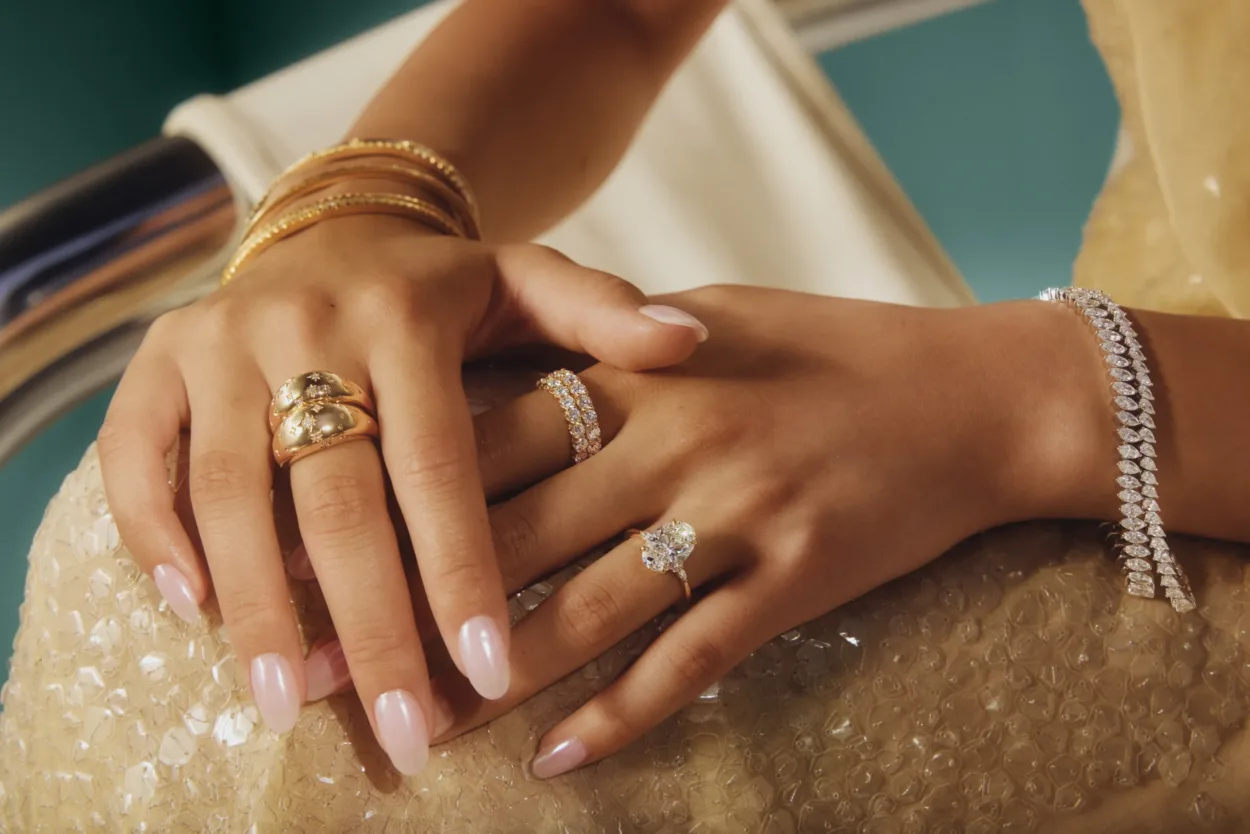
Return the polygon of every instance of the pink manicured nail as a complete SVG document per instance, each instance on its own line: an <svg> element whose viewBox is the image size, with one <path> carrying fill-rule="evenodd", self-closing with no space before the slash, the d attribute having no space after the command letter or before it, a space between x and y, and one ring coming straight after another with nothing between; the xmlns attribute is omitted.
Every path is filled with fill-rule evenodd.
<svg viewBox="0 0 1250 834"><path fill-rule="evenodd" d="M162 596L176 615L189 624L199 623L201 617L200 610L188 580L178 569L168 564L163 564L156 567L153 572L154 582Z"/></svg>
<svg viewBox="0 0 1250 834"><path fill-rule="evenodd" d="M269 728L280 734L288 732L294 727L299 716L300 704L295 678L287 660L276 652L254 657L251 666L251 685L254 698L262 716Z"/></svg>
<svg viewBox="0 0 1250 834"><path fill-rule="evenodd" d="M531 769L535 777L541 779L548 779L565 773L579 766L587 758L587 751L583 743L576 738L570 738L536 755L531 764Z"/></svg>
<svg viewBox="0 0 1250 834"><path fill-rule="evenodd" d="M300 544L289 555L286 562L286 568L289 575L299 581L311 581L316 578L315 573L304 546Z"/></svg>
<svg viewBox="0 0 1250 834"><path fill-rule="evenodd" d="M696 331L698 335L698 341L703 342L708 338L709 332L706 326L700 321L689 313L674 307L663 305L646 305L640 308L639 312L646 316L662 323L687 327Z"/></svg>
<svg viewBox="0 0 1250 834"><path fill-rule="evenodd" d="M333 640L310 653L305 662L305 669L307 681L307 695L306 700L310 702L320 700L339 691L348 685L352 679L340 641Z"/></svg>
<svg viewBox="0 0 1250 834"><path fill-rule="evenodd" d="M465 675L478 693L486 699L495 700L503 697L507 692L510 680L510 670L507 657L500 634L492 618L485 616L478 616L470 619L463 624L459 634L459 649Z"/></svg>
<svg viewBox="0 0 1250 834"><path fill-rule="evenodd" d="M379 696L375 703L375 719L378 730L380 743L390 758L394 767L403 774L411 776L420 773L427 763L429 747L426 721L420 707L412 694L404 690L393 690Z"/></svg>

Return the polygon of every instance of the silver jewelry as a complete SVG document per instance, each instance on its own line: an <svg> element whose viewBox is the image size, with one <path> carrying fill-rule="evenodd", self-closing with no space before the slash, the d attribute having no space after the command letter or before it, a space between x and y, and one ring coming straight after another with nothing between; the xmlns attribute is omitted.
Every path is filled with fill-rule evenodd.
<svg viewBox="0 0 1250 834"><path fill-rule="evenodd" d="M686 599L690 599L691 591L684 564L693 552L697 542L697 537L694 529L689 523L673 520L652 531L629 530L629 534L638 535L642 540L642 562L647 569L660 573L674 573L682 583Z"/></svg>
<svg viewBox="0 0 1250 834"><path fill-rule="evenodd" d="M1042 300L1066 304L1082 315L1095 328L1104 362L1108 368L1116 414L1119 458L1117 483L1121 505L1119 560L1127 575L1127 592L1132 595L1151 598L1156 597L1156 578L1176 612L1192 611L1197 606L1186 576L1169 549L1158 502L1154 396L1145 354L1129 315L1103 292L1079 288L1051 288L1039 295Z"/></svg>

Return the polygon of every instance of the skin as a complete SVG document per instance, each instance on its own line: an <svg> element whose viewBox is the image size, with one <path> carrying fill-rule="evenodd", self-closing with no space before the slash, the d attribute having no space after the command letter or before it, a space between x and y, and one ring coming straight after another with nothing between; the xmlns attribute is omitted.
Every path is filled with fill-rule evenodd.
<svg viewBox="0 0 1250 834"><path fill-rule="evenodd" d="M490 508L505 585L514 592L629 529L680 518L695 525L700 541L687 566L696 600L617 681L544 735L537 759L575 739L585 751L576 767L611 754L642 735L714 683L761 644L929 561L976 532L1028 518L1115 518L1117 443L1108 377L1091 330L1080 316L1058 305L1028 300L956 310L921 309L754 288L704 288L661 300L694 312L714 334L689 360L668 371L639 374L597 364L582 373L605 431L604 452L570 468L564 420L546 393L536 392L475 418L483 480L492 494L509 495L527 478L532 486ZM1238 321L1135 312L1139 330L1151 348L1159 410L1161 501L1170 531L1250 542L1250 518L1241 509L1250 490L1250 445L1228 377L1250 367L1250 326ZM643 569L638 542L627 539L559 589L513 631L513 684L505 699L478 699L450 669L434 681L457 717L436 744L487 722L594 659L684 597L678 580Z"/></svg>
<svg viewBox="0 0 1250 834"><path fill-rule="evenodd" d="M692 312L707 326L662 324L638 312L649 301L620 278L583 269L544 249L521 244L575 208L615 166L656 95L721 7L721 0L619 0L615 2L468 0L424 43L363 113L350 136L413 138L448 156L475 185L483 210L484 244L437 238L414 223L383 217L340 218L294 236L251 262L227 289L158 321L125 375L99 439L104 482L122 535L146 572L170 565L184 576L196 605L215 595L242 663L273 655L286 659L300 700L308 688L269 501L273 475L265 416L271 391L294 373L329 368L369 388L378 406L383 442L346 444L299 461L289 474L310 568L324 584L347 667L371 721L381 693L412 692L429 736L443 731L436 691L455 713L447 737L488 719L574 668L677 599L675 579L638 571L636 544L613 552L509 635L503 593L623 531L676 516L696 524L702 544L689 569L703 596L621 681L546 736L544 752L576 737L586 750L578 765L609 754L668 714L766 638L920 564L976 530L1024 517L1113 517L1114 448L1103 368L1079 317L1037 303L952 312L921 311L755 290L709 290L664 301ZM1250 337L1242 323L1142 314L1140 324L1167 399L1160 411L1164 507L1175 530L1245 541L1246 442L1235 415L1245 414ZM547 394L534 394L471 423L458 380L463 361L529 344L550 344L600 359L585 377L602 415L609 448L585 465L567 471L567 434ZM443 650L464 674L457 637L463 622L480 615L498 624L512 677L503 698L484 702L448 671L431 690L422 643ZM192 501L202 554L177 520L164 464L166 450L189 425ZM396 525L407 528L430 599L414 609L400 564ZM339 185L339 192L398 190L394 183L359 181ZM387 516L385 471L403 517ZM486 500L531 486L488 512ZM560 652L535 650L544 639L557 641Z"/></svg>

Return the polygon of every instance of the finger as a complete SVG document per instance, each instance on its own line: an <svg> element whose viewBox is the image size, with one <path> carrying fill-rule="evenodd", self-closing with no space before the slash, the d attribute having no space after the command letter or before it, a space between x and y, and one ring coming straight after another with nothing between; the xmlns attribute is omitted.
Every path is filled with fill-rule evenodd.
<svg viewBox="0 0 1250 834"><path fill-rule="evenodd" d="M158 589L175 615L192 624L200 620L200 605L207 594L208 582L196 550L177 514L167 458L190 414L183 379L172 359L141 348L128 367L115 394L99 434L97 446L106 496L123 541L142 570L152 576Z"/></svg>
<svg viewBox="0 0 1250 834"><path fill-rule="evenodd" d="M406 775L419 774L428 760L428 740L436 725L425 666L394 529L388 514L382 464L373 443L352 442L315 453L291 465L290 480L304 546L320 583L350 675L380 744L398 771ZM315 665L309 671L319 675L310 682L311 695L321 697L336 689L334 682L343 670L331 656L325 670Z"/></svg>
<svg viewBox="0 0 1250 834"><path fill-rule="evenodd" d="M536 482L569 465L573 457L570 430L558 400L549 391L535 390L477 415L474 419L478 464L487 498L494 498ZM606 446L620 432L628 413L625 393L622 386L611 386L612 371L599 364L579 375L591 397L600 427L602 443Z"/></svg>
<svg viewBox="0 0 1250 834"><path fill-rule="evenodd" d="M478 471L472 423L461 381L461 363L457 351L409 341L373 363L384 455L396 496L405 518L430 607L447 649L457 666L484 698L501 698L509 688L508 645L509 623L503 586L492 545L482 485Z"/></svg>
<svg viewBox="0 0 1250 834"><path fill-rule="evenodd" d="M655 487L656 479L641 461L635 461L626 444L609 446L588 460L554 475L509 500L490 508L490 520L498 563L507 592L518 590L572 561L625 530L655 518L670 502L667 488Z"/></svg>
<svg viewBox="0 0 1250 834"><path fill-rule="evenodd" d="M760 605L750 581L744 576L707 596L680 617L614 682L545 735L530 766L535 777L542 779L552 778L612 754L642 736L721 679L757 646L771 636L755 618L743 615Z"/></svg>
<svg viewBox="0 0 1250 834"><path fill-rule="evenodd" d="M267 425L268 397L266 383L257 371L215 362L208 371L197 374L191 402L195 422L191 434L190 473L191 500L223 619L241 663L247 668L254 699L268 727L283 734L295 726L305 689L301 644L287 585L270 498L273 479L269 429Z"/></svg>
<svg viewBox="0 0 1250 834"><path fill-rule="evenodd" d="M470 345L469 356L515 344L547 343L587 355L622 369L639 370L671 366L689 357L699 343L708 337L707 328L690 314L671 306L650 304L640 289L619 277L579 265L554 250L540 245L502 247L497 254L497 266L507 300L493 322L486 322Z"/></svg>
<svg viewBox="0 0 1250 834"><path fill-rule="evenodd" d="M456 708L455 722L443 741L498 716L581 667L684 598L683 584L675 575L650 571L641 562L641 544L632 537L586 568L561 587L515 627L512 657L514 680L506 699L488 703L463 697L452 680L440 679L435 686ZM736 562L732 554L723 551L695 552L685 566L692 586L699 586L733 569Z"/></svg>

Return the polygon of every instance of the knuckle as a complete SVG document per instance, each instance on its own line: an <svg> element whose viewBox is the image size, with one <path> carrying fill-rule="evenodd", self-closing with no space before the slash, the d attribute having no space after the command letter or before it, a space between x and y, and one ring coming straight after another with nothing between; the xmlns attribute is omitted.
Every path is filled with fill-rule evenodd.
<svg viewBox="0 0 1250 834"><path fill-rule="evenodd" d="M304 504L308 511L300 516L301 526L312 536L331 538L358 535L365 529L371 516L370 493L363 479L353 474L341 472L328 472L309 483Z"/></svg>
<svg viewBox="0 0 1250 834"><path fill-rule="evenodd" d="M213 449L197 455L191 462L189 481L192 500L197 510L197 515L205 511L212 512L215 507L232 504L240 499L246 489L249 469L242 454L233 450Z"/></svg>
<svg viewBox="0 0 1250 834"><path fill-rule="evenodd" d="M264 323L263 333L282 333L284 339L290 343L294 350L310 354L323 339L326 325L332 310L330 303L318 293L303 292L274 295L267 298L259 314Z"/></svg>
<svg viewBox="0 0 1250 834"><path fill-rule="evenodd" d="M394 466L392 478L397 476L408 489L420 491L428 497L438 498L454 493L459 487L465 468L459 454L450 448L450 444L432 438L427 441L418 441L398 454L398 466Z"/></svg>
<svg viewBox="0 0 1250 834"><path fill-rule="evenodd" d="M739 418L732 414L719 412L709 409L692 409L673 421L671 436L680 453L688 457L700 457L731 448L742 439L743 431Z"/></svg>
<svg viewBox="0 0 1250 834"><path fill-rule="evenodd" d="M372 280L365 280L353 288L352 299L353 310L365 325L371 327L384 327L408 318L410 303L411 291L407 282L382 278L376 278Z"/></svg>
<svg viewBox="0 0 1250 834"><path fill-rule="evenodd" d="M177 341L179 335L185 326L185 307L161 314L151 323L145 336L145 343L153 343L164 346Z"/></svg>
<svg viewBox="0 0 1250 834"><path fill-rule="evenodd" d="M675 676L689 686L701 687L724 672L726 656L717 644L705 637L694 637L678 641L664 654Z"/></svg>
<svg viewBox="0 0 1250 834"><path fill-rule="evenodd" d="M566 640L579 650L593 650L611 641L615 626L619 622L620 606L611 588L594 581L586 581L583 576L582 581L571 583L556 610L559 628Z"/></svg>
<svg viewBox="0 0 1250 834"><path fill-rule="evenodd" d="M224 621L230 633L232 641L237 643L240 651L250 656L264 653L267 646L273 646L275 635L283 634L287 628L283 618L288 617L290 611L259 594L251 593L233 593L219 600Z"/></svg>
<svg viewBox="0 0 1250 834"><path fill-rule="evenodd" d="M196 333L202 341L212 345L230 344L236 341L248 314L248 307L241 304L237 296L218 296L196 308L195 322L192 332Z"/></svg>
<svg viewBox="0 0 1250 834"><path fill-rule="evenodd" d="M516 587L530 580L534 572L528 556L536 551L535 545L539 538L537 526L529 516L520 512L499 512L490 514L490 523L498 562L508 588Z"/></svg>
<svg viewBox="0 0 1250 834"><path fill-rule="evenodd" d="M487 569L481 561L475 559L468 553L454 556L446 556L437 560L437 566L432 569L434 584L443 588L443 594L455 594L463 603L472 602L464 598L466 595L479 596L490 580Z"/></svg>
<svg viewBox="0 0 1250 834"><path fill-rule="evenodd" d="M340 631L340 638L343 642L345 651L354 667L359 668L384 670L390 674L393 670L408 668L419 650L415 639L407 640L398 629L378 623L367 623Z"/></svg>

